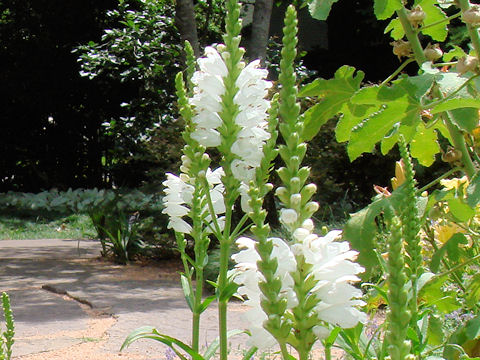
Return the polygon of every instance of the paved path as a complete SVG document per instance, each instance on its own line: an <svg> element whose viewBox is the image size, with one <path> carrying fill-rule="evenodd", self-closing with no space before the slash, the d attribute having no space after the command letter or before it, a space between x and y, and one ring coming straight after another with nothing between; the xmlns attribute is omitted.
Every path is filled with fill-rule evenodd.
<svg viewBox="0 0 480 360"><path fill-rule="evenodd" d="M174 268L170 272L160 271L154 267L143 267L139 265L118 266L99 260L100 247L98 241L56 240L0 240L0 291L7 291L11 297L16 326L16 339L13 355L19 359L33 359L32 354L45 353L45 359L57 359L53 354L60 354L58 358L68 360L71 353L83 344L92 343L98 344L96 351L100 354L98 359L102 359L102 354L116 354L123 359L164 359L166 348L157 342L145 340L137 342L120 355L118 351L126 336L135 328L145 325L155 326L159 331L188 342L190 338L190 312L187 307ZM216 310L213 306L207 310L202 318L201 341L205 344L210 343L217 335L217 323ZM242 304L233 304L229 311L229 328L245 328L245 323L241 314L246 310ZM246 337L242 335L232 340L232 349L244 348Z"/></svg>

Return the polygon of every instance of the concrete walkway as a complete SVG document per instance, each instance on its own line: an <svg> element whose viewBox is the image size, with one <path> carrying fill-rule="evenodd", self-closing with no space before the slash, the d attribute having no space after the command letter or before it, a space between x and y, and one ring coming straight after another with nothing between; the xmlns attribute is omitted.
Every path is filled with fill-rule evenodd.
<svg viewBox="0 0 480 360"><path fill-rule="evenodd" d="M57 240L0 240L0 291L7 291L11 297L16 327L14 356L19 359L56 359L55 354L65 360L78 358L72 355L83 344L96 344L95 350L98 354L98 359L108 359L107 354L114 354L123 359L165 359L166 347L152 340L140 340L119 355L118 350L126 337L132 330L145 325L155 326L160 332L189 342L191 314L185 302L175 269L164 267L173 266L171 262L161 265L144 267L140 265L120 266L99 260L100 246L97 241ZM217 336L217 322L216 309L213 305L202 316L201 340L203 344L210 344ZM234 302L229 311L229 327L244 329L245 325L242 315L246 309L243 305ZM231 340L232 351L245 348L246 335L241 335ZM35 358L34 354L46 354Z"/></svg>

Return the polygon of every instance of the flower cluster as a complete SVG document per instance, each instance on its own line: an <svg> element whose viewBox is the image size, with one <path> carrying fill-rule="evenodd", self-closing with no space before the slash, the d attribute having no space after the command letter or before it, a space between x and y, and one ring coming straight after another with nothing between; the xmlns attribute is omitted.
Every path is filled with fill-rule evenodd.
<svg viewBox="0 0 480 360"><path fill-rule="evenodd" d="M354 262L358 253L351 250L348 243L335 241L341 236L341 231L331 231L322 238L313 233L313 223L309 218L294 232L295 244L290 246L278 237L270 239L274 246L272 257L277 259L278 267L276 275L282 279L282 287L281 292L287 300L288 311L292 310L298 303L293 287L294 282L290 274L297 271L296 256L303 256L305 262L312 265L310 275L315 279L316 283L310 294L315 296L316 302L314 312L318 320L318 325L312 328L319 340L325 338L329 332L327 324L348 328L354 327L357 323L366 321L366 315L356 308L365 304L359 299L362 295L361 291L350 284L360 280L356 275L363 271L362 267ZM251 339L253 345L263 349L275 345L275 340L263 327L263 323L267 318L261 307L262 296L258 283L264 280L262 275L257 269L257 262L260 258L255 249L255 241L247 238L240 238L236 243L242 250L231 258L237 263L236 268L238 273L234 281L240 285L238 293L248 298L246 304L252 307L246 315L250 323Z"/></svg>
<svg viewBox="0 0 480 360"><path fill-rule="evenodd" d="M191 225L183 218L189 214L191 208L195 189L194 185L190 183L190 178L185 173L178 176L167 172L167 179L162 183L165 187L164 191L166 195L163 199L165 207L162 212L169 216L168 228L171 228L180 233L191 233L192 229ZM225 213L225 207L223 199L223 194L224 188L220 177L224 175L223 169L220 167L212 172L209 168L206 173L206 178L210 187L209 191L215 213L217 216ZM204 205L204 209L203 213L207 213L207 204L205 199L200 199ZM205 219L209 224L212 221L211 216L207 215ZM223 226L222 216L217 219L220 226ZM209 228L213 227L210 224Z"/></svg>
<svg viewBox="0 0 480 360"><path fill-rule="evenodd" d="M248 209L248 185L255 175L255 169L260 166L263 155L263 146L270 137L267 127L267 119L270 102L265 99L269 88L273 85L268 81L264 80L268 74L267 70L259 68L259 61L253 61L242 69L235 83L238 90L233 101L238 108L238 112L235 118L235 123L240 129L231 147L231 153L238 157L231 162L231 170L234 177L242 183L240 190L242 197L242 207L246 212ZM229 72L222 56L228 56L227 52L219 52L215 47L206 47L205 52L205 57L197 59L199 70L195 72L192 78L192 82L195 86L193 96L190 100L190 104L194 107L196 115L192 118L196 128L190 136L200 144L206 147L218 147L222 141L221 135L218 129L223 123L221 116L222 110L222 97L225 92L224 80ZM221 51L224 46L217 46Z"/></svg>

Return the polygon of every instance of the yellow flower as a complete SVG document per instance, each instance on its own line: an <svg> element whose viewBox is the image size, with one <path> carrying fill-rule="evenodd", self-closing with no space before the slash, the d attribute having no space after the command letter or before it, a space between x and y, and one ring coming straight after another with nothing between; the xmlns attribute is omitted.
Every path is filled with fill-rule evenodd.
<svg viewBox="0 0 480 360"><path fill-rule="evenodd" d="M463 229L459 226L456 224L453 223L449 224L443 224L445 225L438 224L434 226L434 230L435 240L442 244L445 244L454 234L459 233L465 233L465 230Z"/></svg>
<svg viewBox="0 0 480 360"><path fill-rule="evenodd" d="M402 158L401 160L396 162L395 167L395 176L391 180L393 190L395 190L399 187L404 183L406 179L405 174L405 166Z"/></svg>
<svg viewBox="0 0 480 360"><path fill-rule="evenodd" d="M465 176L461 177L463 178L444 179L440 181L440 183L444 188L448 190L453 189L457 190L462 189L463 193L465 193L467 188L469 184L468 178Z"/></svg>

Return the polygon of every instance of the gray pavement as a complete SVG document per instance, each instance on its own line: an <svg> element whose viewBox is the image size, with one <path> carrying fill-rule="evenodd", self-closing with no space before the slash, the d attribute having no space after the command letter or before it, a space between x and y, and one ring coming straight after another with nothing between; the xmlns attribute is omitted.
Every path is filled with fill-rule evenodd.
<svg viewBox="0 0 480 360"><path fill-rule="evenodd" d="M167 275L157 267L136 265L122 266L99 260L100 246L97 241L57 240L38 240L0 240L0 291L7 291L11 297L16 326L16 341L14 345L14 355L20 359L31 354L65 349L65 355L70 347L87 342L98 342L102 344L97 351L101 353L117 353L126 336L133 330L144 325L154 326L161 332L189 343L191 317L174 271ZM149 340L141 340L124 351L124 359L139 355L146 359L164 359L166 348L159 343ZM216 309L214 305L202 315L201 344L210 344L217 335L217 322ZM241 314L246 310L242 304L234 303L229 310L229 327L243 329L246 325ZM232 349L245 348L246 336L242 335L231 341Z"/></svg>

